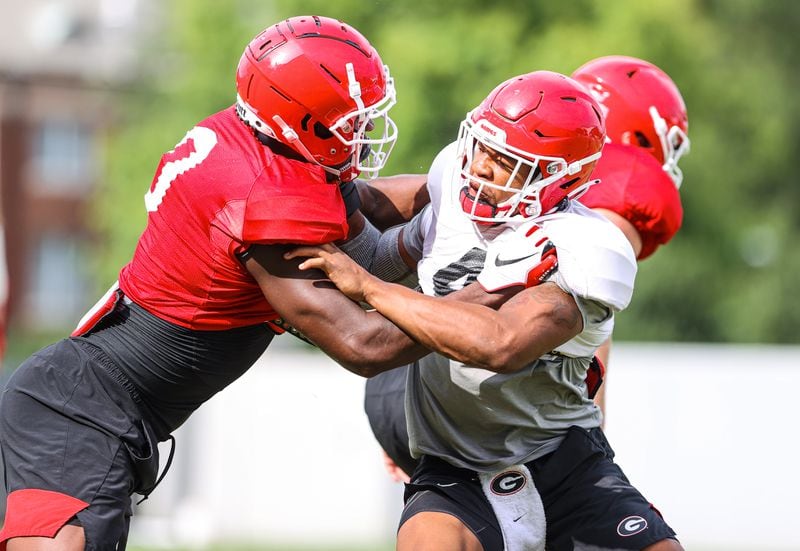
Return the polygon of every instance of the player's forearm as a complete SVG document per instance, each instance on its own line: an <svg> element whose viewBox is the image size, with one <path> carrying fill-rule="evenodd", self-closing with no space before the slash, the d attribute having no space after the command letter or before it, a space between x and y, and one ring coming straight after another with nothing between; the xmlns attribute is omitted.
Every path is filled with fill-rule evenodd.
<svg viewBox="0 0 800 551"><path fill-rule="evenodd" d="M364 296L368 303L425 347L468 365L498 372L517 371L526 363L501 352L512 347L513 331L508 330L503 316L484 306L426 296L401 286L384 282L373 277L364 287Z"/></svg>
<svg viewBox="0 0 800 551"><path fill-rule="evenodd" d="M431 351L411 338L398 327L376 311L367 312L362 309L360 313L352 311L336 319L314 324L312 341L338 363L353 373L368 378L393 368L408 364L427 354ZM330 328L319 329L322 324Z"/></svg>
<svg viewBox="0 0 800 551"><path fill-rule="evenodd" d="M479 304L497 310L511 298L524 289L521 285L506 288L489 293L477 282L473 282L465 287L446 295L445 300L455 300L472 304Z"/></svg>
<svg viewBox="0 0 800 551"><path fill-rule="evenodd" d="M297 260L287 262L283 257L286 246L253 246L245 265L258 283L271 307L277 312L287 325L292 326L344 367L357 374L368 377L394 367L402 366L430 352L376 312L365 312L359 305L346 297L318 272L304 272L296 269Z"/></svg>

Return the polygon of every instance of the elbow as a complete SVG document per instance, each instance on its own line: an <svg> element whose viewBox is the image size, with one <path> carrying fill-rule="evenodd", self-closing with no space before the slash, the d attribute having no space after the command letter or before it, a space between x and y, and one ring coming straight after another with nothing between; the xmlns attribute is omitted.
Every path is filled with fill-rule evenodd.
<svg viewBox="0 0 800 551"><path fill-rule="evenodd" d="M395 363L378 362L348 361L336 360L340 365L352 373L361 377L368 379L394 368L404 364L399 365Z"/></svg>
<svg viewBox="0 0 800 551"><path fill-rule="evenodd" d="M380 354L380 349L373 346L368 342L364 342L356 335L350 335L341 339L336 351L330 354L342 367L359 376L366 378L371 378L389 369L405 364L399 358L387 357Z"/></svg>
<svg viewBox="0 0 800 551"><path fill-rule="evenodd" d="M487 361L483 368L499 374L510 374L521 370L527 364L513 354L499 354L487 360Z"/></svg>
<svg viewBox="0 0 800 551"><path fill-rule="evenodd" d="M489 342L487 347L475 351L474 357L460 358L456 358L468 365L472 365L478 367L500 374L509 374L519 371L529 364L530 360L522 353L514 343L502 341Z"/></svg>

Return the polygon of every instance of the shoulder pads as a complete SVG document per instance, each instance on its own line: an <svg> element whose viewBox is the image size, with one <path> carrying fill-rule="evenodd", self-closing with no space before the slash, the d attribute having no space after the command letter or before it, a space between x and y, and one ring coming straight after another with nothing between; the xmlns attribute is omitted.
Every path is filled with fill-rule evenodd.
<svg viewBox="0 0 800 551"><path fill-rule="evenodd" d="M592 176L600 179L600 183L593 186L579 199L581 203L591 208L603 208L615 212L630 222L637 230L642 240L642 249L639 255L640 260L650 256L659 246L670 241L682 224L683 211L678 190L669 176L652 155L639 148L615 144L607 144Z"/></svg>
<svg viewBox="0 0 800 551"><path fill-rule="evenodd" d="M547 236L551 239L557 248L559 278L567 287L565 291L584 299L600 302L617 311L624 309L630 302L633 290L637 264L630 244L620 230L605 218L578 204L573 204L568 211L543 217L539 222Z"/></svg>
<svg viewBox="0 0 800 551"><path fill-rule="evenodd" d="M242 240L246 243L272 244L279 243L318 244L342 239L347 235L348 227L345 215L345 206L338 185L334 183L328 183L322 169L301 162L276 157L255 182L246 203L242 228Z"/></svg>

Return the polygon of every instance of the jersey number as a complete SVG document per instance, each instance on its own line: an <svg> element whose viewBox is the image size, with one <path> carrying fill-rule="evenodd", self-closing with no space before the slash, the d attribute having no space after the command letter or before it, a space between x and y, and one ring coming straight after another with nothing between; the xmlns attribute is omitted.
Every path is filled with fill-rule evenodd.
<svg viewBox="0 0 800 551"><path fill-rule="evenodd" d="M486 251L475 247L468 251L458 260L438 270L433 276L434 292L436 296L445 296L452 292L464 287L475 281L482 270L486 259Z"/></svg>
<svg viewBox="0 0 800 551"><path fill-rule="evenodd" d="M178 176L195 167L208 157L211 151L217 143L217 136L215 132L208 128L198 126L191 129L184 137L164 158L174 155L177 157L164 163L156 177L155 182L144 196L147 212L156 212L171 184ZM190 139L193 143L193 149L187 147L183 148L184 143L188 145Z"/></svg>

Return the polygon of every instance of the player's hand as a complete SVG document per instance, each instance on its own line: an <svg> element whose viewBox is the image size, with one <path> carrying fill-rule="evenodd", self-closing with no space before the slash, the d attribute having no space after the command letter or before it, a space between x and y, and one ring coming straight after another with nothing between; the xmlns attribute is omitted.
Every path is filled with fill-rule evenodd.
<svg viewBox="0 0 800 551"><path fill-rule="evenodd" d="M401 469L389 456L384 450L383 453L383 458L385 469L394 482L410 483L410 476Z"/></svg>
<svg viewBox="0 0 800 551"><path fill-rule="evenodd" d="M300 258L308 258L299 265L300 270L321 269L332 282L347 296L353 300L360 302L364 302L364 288L367 282L372 276L362 268L335 245L331 244L324 244L320 246L302 246L292 250L284 255L285 259Z"/></svg>

